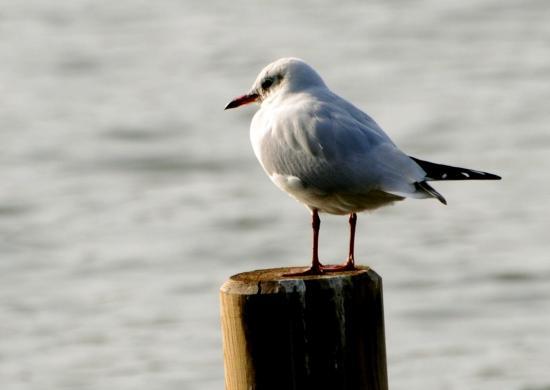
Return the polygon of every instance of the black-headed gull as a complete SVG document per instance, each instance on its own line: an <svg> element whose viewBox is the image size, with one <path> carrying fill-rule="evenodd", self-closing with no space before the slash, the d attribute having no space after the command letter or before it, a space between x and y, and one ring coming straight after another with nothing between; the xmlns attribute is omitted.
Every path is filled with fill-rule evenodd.
<svg viewBox="0 0 550 390"><path fill-rule="evenodd" d="M442 180L499 180L499 176L484 172L432 163L409 156L401 151L375 121L368 115L330 90L316 71L302 60L295 58L282 58L266 66L259 74L249 92L231 101L224 109L228 109L255 102L260 104L260 108L253 117L250 129L251 142L256 156L274 184L305 205L312 212L313 244L312 266L305 271L290 275L314 275L329 271L354 270L354 244L355 228L358 212L375 209L407 198L435 198L445 205L446 199L426 182ZM319 212L342 215L349 214L350 233L349 254L345 264L334 266L321 265L318 255Z"/></svg>

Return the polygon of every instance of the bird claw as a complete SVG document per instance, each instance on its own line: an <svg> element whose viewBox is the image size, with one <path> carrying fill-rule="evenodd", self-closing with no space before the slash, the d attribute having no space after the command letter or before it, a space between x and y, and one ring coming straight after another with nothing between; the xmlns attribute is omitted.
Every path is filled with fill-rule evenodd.
<svg viewBox="0 0 550 390"><path fill-rule="evenodd" d="M312 266L304 271L298 272L286 273L281 276L285 277L294 277L307 276L324 275L328 273L332 273L349 271L353 271L357 269L354 264L354 262L347 261L346 263L337 265L324 265L320 264L317 266Z"/></svg>
<svg viewBox="0 0 550 390"><path fill-rule="evenodd" d="M350 262L346 262L346 263L338 265L328 265L322 266L322 270L325 272L336 272L353 271L357 269L354 264L354 263Z"/></svg>
<svg viewBox="0 0 550 390"><path fill-rule="evenodd" d="M293 277L308 276L323 275L326 273L324 269L324 266L321 265L317 267L313 266L312 266L304 271L300 272L298 272L286 273L281 276L285 277Z"/></svg>

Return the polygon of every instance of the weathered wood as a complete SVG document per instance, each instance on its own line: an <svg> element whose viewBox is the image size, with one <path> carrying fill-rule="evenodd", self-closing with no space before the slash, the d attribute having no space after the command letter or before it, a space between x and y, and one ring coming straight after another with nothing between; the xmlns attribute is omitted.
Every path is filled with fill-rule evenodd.
<svg viewBox="0 0 550 390"><path fill-rule="evenodd" d="M288 390L292 389L371 390L388 390L387 377L382 296L382 280L373 270L363 267L354 271L317 276L283 277L284 273L297 272L297 268L283 268L253 271L234 275L221 288L221 314L224 350L225 380L226 390Z"/></svg>

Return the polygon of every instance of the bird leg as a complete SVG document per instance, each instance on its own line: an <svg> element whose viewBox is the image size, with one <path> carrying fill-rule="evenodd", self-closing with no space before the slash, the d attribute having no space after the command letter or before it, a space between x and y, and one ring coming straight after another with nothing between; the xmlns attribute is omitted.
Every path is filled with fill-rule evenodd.
<svg viewBox="0 0 550 390"><path fill-rule="evenodd" d="M312 214L313 243L312 252L312 262L311 267L306 270L302 272L292 273L282 275L285 276L299 276L316 275L320 275L324 273L324 266L320 263L318 253L318 247L320 224L320 220L317 209L313 209Z"/></svg>
<svg viewBox="0 0 550 390"><path fill-rule="evenodd" d="M347 261L345 265L346 269L354 270L355 268L354 250L355 236L357 218L357 214L355 213L351 213L349 218L350 232L349 253Z"/></svg>
<svg viewBox="0 0 550 390"><path fill-rule="evenodd" d="M340 265L328 266L322 266L322 269L327 272L350 271L355 269L354 248L355 236L357 217L357 213L351 213L349 219L350 231L349 252L348 257L346 262Z"/></svg>

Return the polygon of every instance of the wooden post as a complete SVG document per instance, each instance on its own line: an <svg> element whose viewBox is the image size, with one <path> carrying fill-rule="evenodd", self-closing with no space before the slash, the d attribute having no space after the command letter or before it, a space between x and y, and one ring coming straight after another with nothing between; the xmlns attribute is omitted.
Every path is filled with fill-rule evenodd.
<svg viewBox="0 0 550 390"><path fill-rule="evenodd" d="M224 352L225 382L226 390L300 390L304 389L359 390L388 390L387 378L381 277L369 268L362 267L358 270L321 276L283 277L284 273L297 272L297 268L283 268L253 271L234 275L221 288L221 312Z"/></svg>

